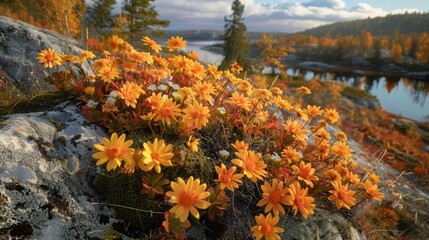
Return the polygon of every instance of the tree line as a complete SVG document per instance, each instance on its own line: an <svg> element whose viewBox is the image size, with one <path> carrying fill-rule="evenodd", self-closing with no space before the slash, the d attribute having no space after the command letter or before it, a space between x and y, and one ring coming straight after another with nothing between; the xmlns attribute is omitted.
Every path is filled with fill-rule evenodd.
<svg viewBox="0 0 429 240"><path fill-rule="evenodd" d="M135 36L141 36L143 33L147 35L158 35L162 34L162 29L169 26L169 21L165 20L160 20L157 12L152 3L156 0L124 0L119 13L113 13L117 0L91 0L89 7L84 0L45 0L41 1L27 0L0 0L0 11L2 15L27 22L42 28L46 28L71 37L81 37L86 34L85 28L93 34L103 37L113 34L119 34L125 38L129 38L131 42Z"/></svg>

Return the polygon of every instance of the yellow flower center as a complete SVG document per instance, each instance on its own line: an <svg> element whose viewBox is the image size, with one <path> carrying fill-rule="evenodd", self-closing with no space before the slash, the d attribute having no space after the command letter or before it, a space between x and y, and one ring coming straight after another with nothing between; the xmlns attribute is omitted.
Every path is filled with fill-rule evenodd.
<svg viewBox="0 0 429 240"><path fill-rule="evenodd" d="M188 208L192 206L195 202L197 195L195 192L196 191L183 191L180 196L179 200L179 204L182 205L186 208Z"/></svg>
<svg viewBox="0 0 429 240"><path fill-rule="evenodd" d="M106 149L106 153L109 159L114 159L120 156L122 152L120 151L122 150L117 148L113 147L115 148L110 148Z"/></svg>

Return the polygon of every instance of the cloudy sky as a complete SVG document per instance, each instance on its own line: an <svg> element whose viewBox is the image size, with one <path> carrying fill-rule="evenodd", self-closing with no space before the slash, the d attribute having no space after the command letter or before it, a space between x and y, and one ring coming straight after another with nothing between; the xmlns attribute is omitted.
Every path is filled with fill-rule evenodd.
<svg viewBox="0 0 429 240"><path fill-rule="evenodd" d="M429 12L429 0L240 0L245 6L244 15L245 21L248 31L272 32L294 32L303 30L323 24L339 21L351 20L370 17L383 16L389 13L402 13L406 11L411 12L418 11ZM204 29L215 30L223 30L224 24L224 16L231 14L231 5L233 0L156 0L154 3L156 9L159 13L160 19L171 20L169 29L174 30Z"/></svg>

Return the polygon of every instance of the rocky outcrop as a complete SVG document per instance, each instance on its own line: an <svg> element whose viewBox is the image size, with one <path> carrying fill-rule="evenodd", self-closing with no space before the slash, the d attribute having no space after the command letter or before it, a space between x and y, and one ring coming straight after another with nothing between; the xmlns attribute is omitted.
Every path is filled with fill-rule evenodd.
<svg viewBox="0 0 429 240"><path fill-rule="evenodd" d="M37 56L41 49L51 48L59 53L78 54L83 50L78 47L79 43L75 40L58 34L49 30L41 29L29 24L2 16L0 16L0 72L3 72L5 78L15 85L19 90L28 91L36 87L46 88L50 87L41 80L45 75L43 65L36 60ZM89 66L85 65L81 68L76 65L72 67L76 73L81 71L85 72L89 72Z"/></svg>
<svg viewBox="0 0 429 240"><path fill-rule="evenodd" d="M85 123L84 119L78 112L78 108L74 105L65 104L57 106L54 111L11 115L0 118L0 237L40 239L82 239L97 238L105 236L107 230L115 220L110 217L111 213L109 209L100 205L90 204L100 200L90 184L97 173L97 169L91 156L93 143L99 142L104 133L99 127Z"/></svg>

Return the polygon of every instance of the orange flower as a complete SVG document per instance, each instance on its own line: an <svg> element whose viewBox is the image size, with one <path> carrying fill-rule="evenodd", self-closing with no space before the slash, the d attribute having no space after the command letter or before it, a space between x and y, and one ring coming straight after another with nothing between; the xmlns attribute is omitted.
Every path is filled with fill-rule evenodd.
<svg viewBox="0 0 429 240"><path fill-rule="evenodd" d="M144 148L142 161L139 161L138 164L141 169L145 171L150 171L153 167L157 173L161 173L161 165L166 166L173 166L170 160L174 155L172 151L172 144L165 145L164 139L159 141L156 137L153 143L147 142L143 144Z"/></svg>
<svg viewBox="0 0 429 240"><path fill-rule="evenodd" d="M320 106L311 105L307 105L306 109L304 110L306 114L307 114L312 117L316 117L322 115L322 114L324 111L320 109Z"/></svg>
<svg viewBox="0 0 429 240"><path fill-rule="evenodd" d="M197 97L201 100L211 101L213 98L211 95L215 93L215 89L211 83L210 83L198 81L193 84L192 89L196 94Z"/></svg>
<svg viewBox="0 0 429 240"><path fill-rule="evenodd" d="M87 87L86 87L84 91L86 93L84 94L91 95L94 93L95 89L95 87L93 86L89 86Z"/></svg>
<svg viewBox="0 0 429 240"><path fill-rule="evenodd" d="M160 108L162 104L165 100L162 96L162 93L157 93L159 94L152 93L150 97L147 98L147 100L151 105L152 109L155 109L153 110Z"/></svg>
<svg viewBox="0 0 429 240"><path fill-rule="evenodd" d="M381 200L384 196L384 194L379 192L378 186L377 185L372 183L370 180L366 180L365 183L362 183L362 186L365 190L369 196L378 201L382 201Z"/></svg>
<svg viewBox="0 0 429 240"><path fill-rule="evenodd" d="M90 58L91 59L97 57L90 51L83 51L82 53L81 51L80 58L83 62L84 61L88 58Z"/></svg>
<svg viewBox="0 0 429 240"><path fill-rule="evenodd" d="M292 196L287 203L287 205L290 205L294 211L294 216L297 214L298 210L305 219L307 219L308 214L314 214L314 213L313 209L315 208L315 205L311 203L314 202L314 198L307 196L308 194L308 188L302 189L299 183L300 182L295 181L295 182L289 185L288 190L290 195Z"/></svg>
<svg viewBox="0 0 429 240"><path fill-rule="evenodd" d="M97 71L97 73L101 78L104 82L109 83L116 78L119 78L119 73L117 68L115 67L105 66L107 67L103 67Z"/></svg>
<svg viewBox="0 0 429 240"><path fill-rule="evenodd" d="M287 203L291 201L291 197L288 193L288 189L287 188L283 188L283 182L279 182L275 179L273 179L272 184L272 185L265 181L263 186L261 186L262 191L263 189L263 195L262 193L263 198L258 202L257 206L262 206L266 205L265 209L265 213L269 212L272 208L274 215L278 215L280 213L285 216L285 211L282 205L286 205Z"/></svg>
<svg viewBox="0 0 429 240"><path fill-rule="evenodd" d="M283 149L282 154L281 152L282 157L287 163L289 165L293 162L299 161L300 155L293 147L289 146L287 148Z"/></svg>
<svg viewBox="0 0 429 240"><path fill-rule="evenodd" d="M318 177L314 175L315 171L315 168L312 168L311 162L306 164L302 160L299 167L295 165L291 166L291 167L294 171L293 170L292 174L298 175L298 180L302 180L303 181L311 188L313 188L313 181L317 181L318 179Z"/></svg>
<svg viewBox="0 0 429 240"><path fill-rule="evenodd" d="M186 55L192 60L196 60L200 57L199 56L198 52L192 51L188 52Z"/></svg>
<svg viewBox="0 0 429 240"><path fill-rule="evenodd" d="M231 96L230 100L231 102L232 103L238 107L242 108L247 111L250 111L250 102L248 97L246 97L242 94L238 92L234 92Z"/></svg>
<svg viewBox="0 0 429 240"><path fill-rule="evenodd" d="M182 120L186 127L191 128L197 128L198 130L202 129L202 127L206 126L208 122L208 118L210 117L209 110L207 107L195 101L194 101L192 105L190 103L183 111L184 114Z"/></svg>
<svg viewBox="0 0 429 240"><path fill-rule="evenodd" d="M192 176L185 183L183 179L179 177L177 182L171 182L171 187L173 191L169 191L165 194L176 204L170 209L170 212L175 214L175 217L180 219L181 222L185 222L188 217L190 211L195 218L199 219L199 211L195 208L205 209L209 207L210 203L203 200L210 196L209 192L205 191L206 187L206 184L201 184L199 179L194 180Z"/></svg>
<svg viewBox="0 0 429 240"><path fill-rule="evenodd" d="M334 144L331 149L331 153L344 159L348 159L352 157L351 153L354 151L349 147L345 141L339 141Z"/></svg>
<svg viewBox="0 0 429 240"><path fill-rule="evenodd" d="M182 39L182 37L177 36L175 37L171 37L167 42L167 47L169 51L174 51L178 49L185 49L186 47L187 41Z"/></svg>
<svg viewBox="0 0 429 240"><path fill-rule="evenodd" d="M236 140L235 143L231 144L237 151L243 150L247 150L249 146L249 144L244 142L245 141L240 141Z"/></svg>
<svg viewBox="0 0 429 240"><path fill-rule="evenodd" d="M210 63L207 67L208 75L217 80L221 79L222 75L222 71L218 71L218 67L215 65L210 65Z"/></svg>
<svg viewBox="0 0 429 240"><path fill-rule="evenodd" d="M334 123L338 121L339 120L339 116L338 112L334 109L328 108L329 109L325 109L324 115L327 121L331 122L329 123Z"/></svg>
<svg viewBox="0 0 429 240"><path fill-rule="evenodd" d="M170 99L163 100L159 107L155 108L154 109L154 114L156 114L155 121L161 121L165 126L165 124L170 125L172 121L176 122L177 121L177 117L181 116L181 110L177 104L171 99L169 98Z"/></svg>
<svg viewBox="0 0 429 240"><path fill-rule="evenodd" d="M241 150L235 153L238 158L239 159L235 159L231 160L232 163L242 168L243 170L244 175L250 179L251 181L256 182L258 178L259 179L262 180L264 175L268 174L265 170L266 165L261 159L261 154L259 153L255 153L254 151L250 150L251 151L245 150Z"/></svg>
<svg viewBox="0 0 429 240"><path fill-rule="evenodd" d="M304 124L299 123L297 120L291 121L293 120L289 119L285 122L287 123L283 123L284 129L287 133L293 134L296 139L308 140L308 136L304 133L308 132L308 130L304 128Z"/></svg>
<svg viewBox="0 0 429 240"><path fill-rule="evenodd" d="M277 234L285 231L281 228L277 227L274 226L278 223L279 219L279 215L273 217L270 212L266 217L262 214L258 215L260 216L255 216L255 221L256 219L257 226L255 226L251 227L251 229L253 236L256 240L259 240L264 237L267 240L279 240L281 239L279 235Z"/></svg>
<svg viewBox="0 0 429 240"><path fill-rule="evenodd" d="M234 188L238 188L239 186L240 185L237 185L242 183L241 179L243 176L243 174L235 174L236 168L236 166L233 166L227 170L226 167L222 162L221 167L215 166L215 169L218 174L218 179L214 180L220 183L220 187L222 190L226 188L230 190L230 191L234 191Z"/></svg>
<svg viewBox="0 0 429 240"><path fill-rule="evenodd" d="M331 183L334 188L335 189L329 191L332 195L328 197L329 200L334 201L338 209L342 208L343 207L349 209L355 204L356 199L353 197L355 193L355 191L349 191L348 188L348 184L343 185L342 186L341 181L337 180L338 181L331 181Z"/></svg>
<svg viewBox="0 0 429 240"><path fill-rule="evenodd" d="M299 93L306 94L311 94L311 90L308 88L304 86L300 86L302 87L298 87L297 90Z"/></svg>
<svg viewBox="0 0 429 240"><path fill-rule="evenodd" d="M126 135L122 134L118 139L117 133L113 133L110 140L106 138L102 138L103 145L99 144L94 144L94 148L96 148L99 152L93 153L92 157L99 160L96 163L96 165L101 165L107 162L107 171L113 170L120 166L123 159L129 165L132 161L132 157L134 149L129 148L133 142L132 140L125 141Z"/></svg>
<svg viewBox="0 0 429 240"><path fill-rule="evenodd" d="M119 45L120 45L124 44L124 40L115 35L111 36L108 40L108 44L107 42L108 47L112 50L117 50L119 49Z"/></svg>
<svg viewBox="0 0 429 240"><path fill-rule="evenodd" d="M189 150L191 150L191 152L198 152L198 147L200 139L196 139L192 141L190 140L192 140L192 136L190 136L187 143L186 144Z"/></svg>
<svg viewBox="0 0 429 240"><path fill-rule="evenodd" d="M233 62L230 66L232 72L235 73L240 73L243 69L244 68L237 63L238 62Z"/></svg>
<svg viewBox="0 0 429 240"><path fill-rule="evenodd" d="M60 65L61 65L62 61L61 57L52 49L50 48L42 50L41 51L37 57L35 58L41 63L43 63L43 66L46 68L53 68L53 64Z"/></svg>
<svg viewBox="0 0 429 240"><path fill-rule="evenodd" d="M124 83L118 92L118 94L119 98L123 99L125 103L126 106L131 106L132 108L136 108L137 99L143 91L139 85L133 82L128 82L128 81Z"/></svg>
<svg viewBox="0 0 429 240"><path fill-rule="evenodd" d="M142 38L143 44L150 47L153 50L157 53L159 53L159 52L162 48L161 49L161 45L157 44L154 40L146 36Z"/></svg>

